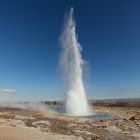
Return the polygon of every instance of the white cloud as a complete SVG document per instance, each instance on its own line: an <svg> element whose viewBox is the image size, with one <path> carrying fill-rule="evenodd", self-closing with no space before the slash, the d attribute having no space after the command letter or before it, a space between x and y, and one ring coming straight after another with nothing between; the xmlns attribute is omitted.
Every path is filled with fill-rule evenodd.
<svg viewBox="0 0 140 140"><path fill-rule="evenodd" d="M14 89L1 89L0 92L0 94L15 94L16 92L16 90Z"/></svg>

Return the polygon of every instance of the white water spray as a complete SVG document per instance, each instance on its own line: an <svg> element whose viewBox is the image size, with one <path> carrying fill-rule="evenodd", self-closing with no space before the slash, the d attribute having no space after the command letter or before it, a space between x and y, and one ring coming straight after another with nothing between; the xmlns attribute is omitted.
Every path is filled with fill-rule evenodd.
<svg viewBox="0 0 140 140"><path fill-rule="evenodd" d="M89 115L89 108L85 92L83 81L83 61L81 55L81 51L82 49L77 39L76 32L76 26L75 21L73 18L73 8L71 8L69 13L67 14L65 18L63 31L60 40L62 48L61 60L60 62L65 75L67 86L66 106L66 110L67 114L72 115L80 116Z"/></svg>

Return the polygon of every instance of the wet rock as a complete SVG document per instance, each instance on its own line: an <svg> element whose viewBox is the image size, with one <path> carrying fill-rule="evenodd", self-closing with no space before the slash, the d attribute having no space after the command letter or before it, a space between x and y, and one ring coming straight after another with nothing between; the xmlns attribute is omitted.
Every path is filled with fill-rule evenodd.
<svg viewBox="0 0 140 140"><path fill-rule="evenodd" d="M27 127L35 127L35 128L37 127L32 124L33 121L29 119L28 120L27 119L25 123Z"/></svg>
<svg viewBox="0 0 140 140"><path fill-rule="evenodd" d="M123 118L123 121L127 121L127 119Z"/></svg>
<svg viewBox="0 0 140 140"><path fill-rule="evenodd" d="M99 125L101 126L97 126L97 128L107 128L107 126L105 125Z"/></svg>
<svg viewBox="0 0 140 140"><path fill-rule="evenodd" d="M107 128L107 126L103 125L104 126L100 126L103 128Z"/></svg>
<svg viewBox="0 0 140 140"><path fill-rule="evenodd" d="M136 120L135 116L133 116L128 119L132 121Z"/></svg>
<svg viewBox="0 0 140 140"><path fill-rule="evenodd" d="M88 124L84 124L83 128L90 129L91 127L92 126Z"/></svg>

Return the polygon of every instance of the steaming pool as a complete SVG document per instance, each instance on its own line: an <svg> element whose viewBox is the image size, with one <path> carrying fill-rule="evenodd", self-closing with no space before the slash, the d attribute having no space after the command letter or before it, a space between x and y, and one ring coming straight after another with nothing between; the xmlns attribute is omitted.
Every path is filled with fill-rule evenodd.
<svg viewBox="0 0 140 140"><path fill-rule="evenodd" d="M78 117L87 119L102 120L115 119L119 118L118 117L108 113L102 112L94 112L89 115L87 116L77 116ZM60 105L52 105L50 108L56 112L61 115L68 116L65 112L65 110L64 106ZM71 116L71 117L75 117L76 116Z"/></svg>

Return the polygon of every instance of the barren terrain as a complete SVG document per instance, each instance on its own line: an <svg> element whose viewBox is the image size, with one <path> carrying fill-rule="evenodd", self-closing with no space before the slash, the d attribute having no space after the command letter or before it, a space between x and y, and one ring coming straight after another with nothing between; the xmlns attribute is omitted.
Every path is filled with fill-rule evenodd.
<svg viewBox="0 0 140 140"><path fill-rule="evenodd" d="M84 118L74 117L63 116L63 115L52 113L49 111L44 111L46 112L35 110L29 110L14 108L9 108L1 107L0 110L0 140L59 140L63 139L68 140L139 140L140 138L140 110L139 108L127 107L113 107L108 106L108 107L97 106L93 106L94 111L99 112L106 112L111 114L117 116L117 119L97 120Z"/></svg>

